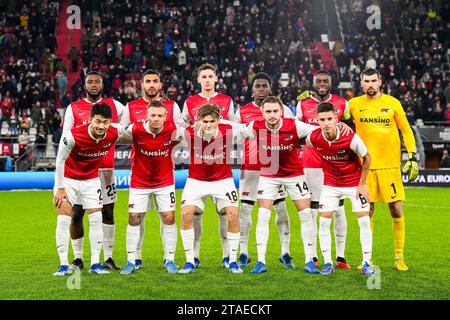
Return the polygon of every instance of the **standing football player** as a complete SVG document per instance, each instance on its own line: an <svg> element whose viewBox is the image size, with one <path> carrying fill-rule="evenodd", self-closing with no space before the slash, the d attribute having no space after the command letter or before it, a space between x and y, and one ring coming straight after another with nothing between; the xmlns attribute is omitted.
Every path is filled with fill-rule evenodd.
<svg viewBox="0 0 450 320"><path fill-rule="evenodd" d="M126 243L128 256L126 265L120 273L126 275L133 273L137 267L139 243L142 220L149 207L149 202L154 195L162 224L162 236L164 252L164 263L166 270L170 273L178 273L174 260L177 240L177 231L175 221L175 207L176 203L172 153L173 148L179 141L175 139L177 128L174 122L166 121L168 112L165 105L161 101L153 100L149 104L146 112L147 121L135 123L127 127L125 131L133 143L134 155L132 159L129 201L129 222L126 234Z"/></svg>
<svg viewBox="0 0 450 320"><path fill-rule="evenodd" d="M269 233L269 222L272 208L280 187L285 187L297 209L301 224L301 234L303 242L305 255L305 262L304 271L310 273L319 273L313 262L313 224L310 209L310 192L304 174L298 148L299 142L315 129L314 126L292 119L285 119L281 117L283 105L280 99L270 95L261 104L264 120L251 122L244 130L244 136L253 139L257 139L258 145L259 159L261 163L261 174L258 185L257 197L259 206L258 219L256 230L256 240L258 255L258 262L251 273L256 274L267 272L265 257Z"/></svg>
<svg viewBox="0 0 450 320"><path fill-rule="evenodd" d="M256 200L256 196L261 166L258 160L258 147L256 141L246 139L243 143L243 159L241 167L241 172L239 184L240 200L240 223L241 231L239 264L241 268L246 268L250 260L248 252L248 241L252 220L251 214ZM252 121L260 120L264 119L261 109L261 102L271 94L272 79L265 73L261 72L256 74L253 80L252 90L254 101L251 102L239 108L236 113L234 122L246 124ZM284 189L280 189L279 194L273 204L276 214L275 222L276 222L278 229L281 246L281 251L280 260L286 268L291 269L295 268L290 253L290 222L285 200L286 194ZM295 118L291 110L285 105L283 109L282 117L287 118Z"/></svg>
<svg viewBox="0 0 450 320"><path fill-rule="evenodd" d="M96 72L92 71L87 73L85 83L86 97L70 104L65 113L63 129L63 133L85 124L89 122L90 111L93 104L106 103L111 107L112 113L112 123L119 123L125 108L121 103L111 98L102 98L103 82L100 74ZM99 171L99 177L101 182L103 198L102 218L103 224L104 242L103 246L104 252L104 268L116 270L120 269L112 259L115 237L114 210L114 205L117 200L115 183L114 168L114 156L115 146L104 159ZM72 264L73 268L83 269L83 252L84 230L83 226L84 208L78 204L74 204L71 225L71 229L72 245L75 258Z"/></svg>
<svg viewBox="0 0 450 320"><path fill-rule="evenodd" d="M209 103L200 107L198 114L199 121L195 125L185 129L184 139L190 147L191 155L188 178L182 194L181 211L181 235L186 256L186 263L180 273L190 273L195 270L194 237L193 219L196 211L204 211L206 199L211 195L219 213L227 215L227 238L229 257L229 269L231 273L243 273L237 262L237 252L239 244L240 234L238 203L238 196L232 175L230 151L233 149L234 141L239 135L239 131L230 124L219 123L222 116L220 107Z"/></svg>
<svg viewBox="0 0 450 320"><path fill-rule="evenodd" d="M388 204L392 219L392 227L394 240L395 258L394 267L400 271L407 271L408 267L404 261L405 225L402 204L405 196L400 169L401 145L399 130L401 131L408 154L408 159L402 171L408 174L409 181L414 181L419 174L416 153L415 138L407 119L401 103L395 98L389 95L382 93L381 88L382 82L379 71L375 69L366 69L361 74L361 85L364 95L353 98L349 101L350 111L355 123L356 132L363 140L372 156L372 161L367 180L367 184L371 197L370 214L373 218L375 202L381 201Z"/></svg>
<svg viewBox="0 0 450 320"><path fill-rule="evenodd" d="M366 178L369 171L371 159L367 148L359 136L354 133L343 135L337 126L337 112L332 104L324 101L317 106L316 118L320 128L316 129L305 139L308 146L316 148L322 160L322 165L324 173L324 184L322 188L319 205L320 219L319 241L325 264L321 274L330 274L335 272L331 257L331 240L330 227L333 214L337 209L339 202L342 198L348 198L352 203L352 211L357 215L360 228L360 240L363 254L362 273L369 276L376 275L370 264L372 251L372 234L369 215L370 199L366 183ZM362 157L362 166L360 159Z"/></svg>
<svg viewBox="0 0 450 320"><path fill-rule="evenodd" d="M178 124L181 120L181 111L179 105L174 101L165 97L162 93L163 85L161 78L160 71L149 69L143 73L141 83L142 97L130 102L126 105L124 113L120 122L121 125L126 126L130 124L136 124L147 120L147 107L151 101L161 101L164 105L166 109L166 121L172 121ZM142 249L145 232L145 223L146 209L140 219L140 230L139 235L140 235L136 253L135 268L138 269L142 266ZM164 236L163 235L164 227L163 218L160 212L160 229L161 239L163 240ZM131 157L134 158L134 144L133 144ZM149 203L149 211L152 207L152 201L150 198Z"/></svg>
<svg viewBox="0 0 450 320"><path fill-rule="evenodd" d="M71 219L73 206L78 205L88 211L88 216L90 225L89 238L91 245L91 263L89 273L104 274L109 274L99 262L104 237L102 223L102 212L103 200L101 184L99 177L99 168L102 164L104 159L112 150L119 137L119 129L111 124L113 114L110 106L106 103L94 104L89 112L90 118L89 123L66 131L62 137L57 157L54 192L54 204L57 208L56 244L60 260L60 266L53 276L63 276L70 273L68 262L69 226Z"/></svg>
<svg viewBox="0 0 450 320"><path fill-rule="evenodd" d="M207 103L219 105L221 118L232 121L234 118L234 104L230 96L215 91L215 85L218 80L216 67L209 63L205 63L200 66L197 71L197 80L201 88L201 92L187 98L184 104L182 114L184 125L187 127L193 124L199 120L198 112L201 106ZM219 218L219 229L222 245L222 266L226 268L229 266L229 245L227 242L227 231L228 229L227 216L218 212ZM200 252L200 241L202 230L202 212L197 210L194 216L193 221L195 236L194 248L195 264L197 268L200 264L199 256Z"/></svg>
<svg viewBox="0 0 450 320"><path fill-rule="evenodd" d="M338 121L350 119L349 107L346 99L331 93L330 92L332 86L331 75L327 70L319 70L314 75L313 82L314 92L307 91L299 96L299 102L297 106L296 118L301 121L314 125L318 125L316 118L316 107L322 102L327 102L332 103L335 108ZM313 243L314 259L314 263L318 268L317 249L317 219L320 195L324 180L324 175L322 167L322 160L316 149L305 145L303 148L303 162L305 175L311 194L311 210L314 227L314 239ZM343 269L351 269L350 265L345 261L345 248L347 232L347 222L345 214L344 201L343 199L339 202L339 207L335 214L334 230L336 249L336 267Z"/></svg>

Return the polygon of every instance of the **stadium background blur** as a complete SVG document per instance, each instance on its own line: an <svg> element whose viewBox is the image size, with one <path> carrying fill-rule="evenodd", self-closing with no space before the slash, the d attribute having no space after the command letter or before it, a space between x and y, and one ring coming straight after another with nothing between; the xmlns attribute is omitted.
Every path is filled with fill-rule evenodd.
<svg viewBox="0 0 450 320"><path fill-rule="evenodd" d="M53 170L65 109L69 103L84 97L83 84L86 72L93 69L102 73L104 84L104 95L113 97L124 104L140 96L141 71L151 68L161 70L165 94L182 106L188 96L199 91L195 79L195 68L205 61L216 64L220 73L217 90L232 96L237 108L251 100L251 82L256 72L265 71L274 79L273 91L295 112L296 96L310 86L314 72L322 68L332 72L334 92L349 98L359 95L359 74L366 67L375 67L382 73L383 91L400 100L415 133L422 167L435 168L449 166L447 150L450 146L450 38L449 3L441 0L378 0L368 1L333 0L334 6L325 5L325 1L282 0L162 1L36 1L0 0L0 171ZM70 15L65 10L72 3L81 8L81 29L69 30L66 23ZM381 11L381 29L368 30L367 21L371 14L366 12L367 6L378 5Z"/></svg>

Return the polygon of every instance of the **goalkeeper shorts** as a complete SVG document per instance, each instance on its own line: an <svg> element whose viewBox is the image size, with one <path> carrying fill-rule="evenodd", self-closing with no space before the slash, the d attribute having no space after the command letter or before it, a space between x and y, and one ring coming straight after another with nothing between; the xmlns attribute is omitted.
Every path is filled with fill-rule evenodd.
<svg viewBox="0 0 450 320"><path fill-rule="evenodd" d="M405 199L404 187L403 186L402 177L400 168L389 168L385 169L370 169L366 180L368 189L370 196L370 202L382 202L389 203Z"/></svg>

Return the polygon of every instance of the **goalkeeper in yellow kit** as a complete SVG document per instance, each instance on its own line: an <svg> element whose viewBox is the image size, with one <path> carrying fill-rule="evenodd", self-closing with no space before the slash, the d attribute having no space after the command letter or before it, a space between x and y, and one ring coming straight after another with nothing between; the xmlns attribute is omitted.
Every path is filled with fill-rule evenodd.
<svg viewBox="0 0 450 320"><path fill-rule="evenodd" d="M405 198L400 169L401 159L401 143L399 135L399 130L401 131L409 157L402 171L408 173L409 181L415 180L418 174L418 167L416 157L416 149L414 136L401 105L397 99L381 92L381 81L379 72L375 69L365 69L361 75L361 85L364 95L349 100L350 112L355 123L356 132L362 139L366 145L372 157L372 161L367 180L367 184L370 195L370 216L373 217L375 202L380 201L388 203L393 222L392 226L395 250L395 269L402 271L408 270L403 258L403 254L405 238L405 225L402 207L402 202Z"/></svg>

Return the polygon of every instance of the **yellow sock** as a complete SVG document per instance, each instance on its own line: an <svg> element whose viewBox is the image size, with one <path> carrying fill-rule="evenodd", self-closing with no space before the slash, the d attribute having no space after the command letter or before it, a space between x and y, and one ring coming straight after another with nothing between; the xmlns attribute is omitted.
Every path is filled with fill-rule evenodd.
<svg viewBox="0 0 450 320"><path fill-rule="evenodd" d="M373 221L373 217L370 218L370 223L372 234L373 236L374 226Z"/></svg>
<svg viewBox="0 0 450 320"><path fill-rule="evenodd" d="M403 253L405 240L405 227L404 216L403 216L399 218L393 218L392 225L393 235L394 239L395 255L397 257L403 257Z"/></svg>

